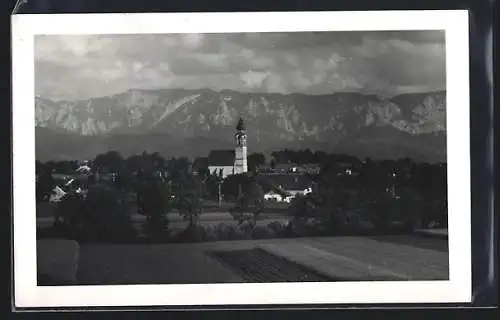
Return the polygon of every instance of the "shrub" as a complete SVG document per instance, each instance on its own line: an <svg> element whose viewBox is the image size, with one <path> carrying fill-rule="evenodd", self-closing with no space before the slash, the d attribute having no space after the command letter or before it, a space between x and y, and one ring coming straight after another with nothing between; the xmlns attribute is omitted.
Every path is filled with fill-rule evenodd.
<svg viewBox="0 0 500 320"><path fill-rule="evenodd" d="M186 242L197 242L204 241L206 238L206 231L202 226L194 225L189 225L188 227L178 234L177 233L176 239L177 241Z"/></svg>
<svg viewBox="0 0 500 320"><path fill-rule="evenodd" d="M316 218L294 218L289 224L285 230L285 234L288 236L297 236L301 237L310 236L324 236L330 234L330 229L328 228L328 224L321 220Z"/></svg>
<svg viewBox="0 0 500 320"><path fill-rule="evenodd" d="M250 220L253 220L253 214L251 213L240 212L236 211L239 209L231 208L230 211L230 213L233 219L237 221L240 224Z"/></svg>
<svg viewBox="0 0 500 320"><path fill-rule="evenodd" d="M253 220L245 220L239 224L237 228L239 231L240 232L247 234L251 234L255 226L253 222Z"/></svg>
<svg viewBox="0 0 500 320"><path fill-rule="evenodd" d="M217 236L218 236L215 228L211 226L209 226L205 228L205 241L214 241L218 240Z"/></svg>
<svg viewBox="0 0 500 320"><path fill-rule="evenodd" d="M278 221L274 221L270 223L266 226L270 229L273 230L276 235L276 236L280 237L285 235L285 233L286 225Z"/></svg>
<svg viewBox="0 0 500 320"><path fill-rule="evenodd" d="M263 226L257 226L252 230L251 234L251 238L256 239L267 239L276 237L276 233L271 229L267 227Z"/></svg>
<svg viewBox="0 0 500 320"><path fill-rule="evenodd" d="M218 225L217 225L215 229L215 233L217 234L217 240L241 240L250 239L250 236L237 226L232 225L230 224L222 223Z"/></svg>

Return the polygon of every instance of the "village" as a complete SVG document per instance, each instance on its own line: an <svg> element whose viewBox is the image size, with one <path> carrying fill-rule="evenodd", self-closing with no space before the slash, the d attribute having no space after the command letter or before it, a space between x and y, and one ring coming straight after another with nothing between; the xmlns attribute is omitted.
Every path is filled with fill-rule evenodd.
<svg viewBox="0 0 500 320"><path fill-rule="evenodd" d="M318 193L318 186L326 176L326 172L334 174L329 184L333 186L336 180L341 191L360 188L362 183L359 175L364 175L366 181L375 177L379 180L375 182L379 190L383 189L390 199L400 199L396 188L407 186L419 165L405 159L401 161L382 161L376 169L376 163L370 160L361 161L355 157L330 155L309 152L309 156L294 162L286 157L292 158L293 151L287 150L275 153L271 161L267 162L262 154L247 155L247 135L244 123L240 118L234 136L235 150L212 150L206 158L198 158L191 161L185 158L166 160L157 154L133 156L124 161L116 151L97 156L95 160L74 161L57 164L45 164L45 168L50 167L49 177L46 170L44 172L40 163L37 168L38 198L41 202L49 202L53 207L70 194L81 194L84 198L93 184L120 190L126 197L126 201L137 204L139 196L138 187L141 181L155 179L168 186L168 193L162 196L172 200L180 197L181 187L178 182L187 177L194 179L194 183L199 185L195 191L200 201L199 206L209 212L228 213L238 200L244 199L243 189L248 182L246 178L256 182L259 192L257 198L251 200L262 203L264 211L274 211L274 217L281 216L282 220L290 218L287 211L291 206L294 199ZM446 169L443 164L433 165L424 164L421 171L427 170L427 174L434 172L442 173ZM443 187L445 176L433 175L439 185L434 184L435 188ZM320 163L304 162L315 156L323 161L323 169ZM446 224L445 218L440 221L426 221L426 226L430 223ZM137 215L138 206L132 206L137 212L130 212L132 217ZM249 170L248 158L251 162ZM445 190L441 189L440 196ZM44 218L51 218L44 214Z"/></svg>
<svg viewBox="0 0 500 320"><path fill-rule="evenodd" d="M164 159L158 153L137 155L124 159L115 151L99 155L93 160L37 163L37 237L41 245L55 239L73 240L88 251L79 251L80 258L91 264L79 271L84 282L128 281L128 277L148 277L144 274L124 275L115 279L102 280L96 271L87 270L111 266L96 266L95 255L108 245L144 244L166 244L177 253L175 245L199 243L190 249L201 255L211 254L225 248L233 253L216 258L242 270L259 261L269 264L269 247L265 253L259 251L262 245L273 246L282 241L292 241L274 248L280 252L279 256L296 253L289 259L302 261L300 265L291 266L278 261L271 263L284 270L278 278L267 272L265 266L240 277L238 281L273 281L307 275L311 280L318 277L326 281L336 278L330 271L319 275L310 270L329 268L327 262L318 262L313 258L300 258L312 244L314 250L341 250L334 243L343 237L359 242L360 237L385 237L382 243L388 242L397 245L410 245L416 250L445 250L446 242L429 242L415 233L442 237L446 237L447 220L445 164L419 164L407 159L378 161L321 152L284 150L273 152L271 161L266 161L264 154L247 154L247 130L241 118L236 126L233 150L213 150L205 157L195 159L179 158ZM327 237L330 245L318 249L319 243L304 245L299 241L310 241L318 237ZM158 277L167 277L166 283L189 281L182 273L167 276L161 273ZM300 271L301 266L317 263L310 269ZM49 244L44 253L49 256L54 254ZM227 275L222 282L235 280ZM203 281L212 281L208 274ZM168 259L160 263L174 263ZM323 260L323 251L317 251Z"/></svg>
<svg viewBox="0 0 500 320"><path fill-rule="evenodd" d="M322 171L319 163L295 163L289 160L276 163L276 158L270 164L266 162L262 154L257 154L258 158L257 163L252 163L249 172L247 158L246 129L241 118L236 128L235 139L236 146L234 150L214 150L209 153L208 157L195 159L192 163L185 159L178 159L184 162L184 168L174 168L181 171L185 169L184 173L192 177L196 177L202 185L203 189L199 195L204 201L205 206L212 203L212 209L227 209L228 203L236 201L242 197L242 181L232 190L227 190L229 186L223 187L225 182L239 176L256 176L259 186L263 191L260 200L269 207L273 208L278 211L289 207L293 199L311 194L317 189L317 179ZM98 156L96 161L83 160L65 163L65 169L52 164L49 187L41 188L37 190L42 193L49 191L47 197L43 195L38 197L55 205L71 193L86 195L91 184L100 184L115 188L123 188L123 175L123 164L113 163L113 155L115 162L123 161L118 154L111 152L106 155ZM171 186L174 176L180 172L171 172L172 167L168 168L164 159L152 154L157 163L149 163L149 167L145 166L137 167L131 172L132 180L136 182L148 176L156 178L169 184L169 195L164 196L173 199L179 196ZM363 163L353 157L345 157L336 163L338 167L336 171L337 176L355 177L359 175ZM384 189L396 199L395 180ZM137 201L138 194L130 186L129 180L128 198ZM387 174L394 179L398 173L395 167ZM36 182L40 182L40 173L38 169ZM234 189L238 189L238 194L235 198ZM145 152L141 157L145 158L149 155ZM218 201L217 205L213 205L214 200ZM207 181L212 182L213 189Z"/></svg>

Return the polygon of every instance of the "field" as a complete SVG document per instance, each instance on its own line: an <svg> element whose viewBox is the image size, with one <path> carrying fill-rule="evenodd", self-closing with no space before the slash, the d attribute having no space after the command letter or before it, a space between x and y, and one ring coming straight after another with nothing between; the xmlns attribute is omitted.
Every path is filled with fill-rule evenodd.
<svg viewBox="0 0 500 320"><path fill-rule="evenodd" d="M133 284L206 283L253 282L260 277L268 281L294 281L297 277L297 271L290 280L291 268L301 266L306 274L317 273L324 281L395 280L435 280L448 278L448 254L446 248L446 241L439 239L424 239L409 236L413 243L399 244L395 236L391 239L378 238L347 237L253 240L187 244L141 245L81 245L77 280L78 284ZM214 251L252 250L257 248L264 250L271 255L274 263L262 263L257 267L244 261L239 263L255 270L243 275L244 271L235 269L213 255ZM270 273L265 267L273 266L274 278L263 276ZM292 267L285 262L277 262L276 258L295 263ZM276 265L285 267L280 270ZM436 248L429 248L433 243ZM426 245L418 244L427 241Z"/></svg>
<svg viewBox="0 0 500 320"><path fill-rule="evenodd" d="M78 251L78 264L76 278L76 283L86 285L119 284L179 284L202 283L255 282L393 280L435 280L448 278L448 243L445 237L425 237L414 235L392 235L372 237L329 237L208 242L204 243L156 244L80 244ZM222 223L237 223L226 210L230 204L226 203L220 208L213 208L218 204L207 202L205 212L201 215L199 224L203 226L212 226ZM55 205L48 203L38 203L37 208L37 226L42 228L52 225ZM257 224L266 225L273 221L287 222L289 218L276 208L276 212L263 213ZM169 213L170 230L179 231L187 227L188 221L177 213ZM130 206L130 216L134 224L139 229L146 217L137 214L135 205ZM38 251L40 262L52 251L49 244L43 251ZM38 264L47 269L59 258L52 256L47 263Z"/></svg>

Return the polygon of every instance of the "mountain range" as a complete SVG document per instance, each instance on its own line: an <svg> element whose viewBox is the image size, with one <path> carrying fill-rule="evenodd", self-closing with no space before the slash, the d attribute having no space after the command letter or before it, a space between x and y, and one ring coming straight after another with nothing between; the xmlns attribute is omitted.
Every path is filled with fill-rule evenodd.
<svg viewBox="0 0 500 320"><path fill-rule="evenodd" d="M244 120L248 131L248 151L269 153L274 150L307 148L332 152L346 153L360 157L385 158L409 157L419 161L434 162L446 160L446 91L404 94L390 98L351 92L342 92L324 95L253 93L230 91L168 89L154 90L132 89L119 94L76 101L56 101L41 97L35 97L36 135L36 156L38 160L89 159L104 151L115 150L126 156L143 152L158 152L165 157L178 156L206 156L211 149L232 148L236 123L241 116Z"/></svg>

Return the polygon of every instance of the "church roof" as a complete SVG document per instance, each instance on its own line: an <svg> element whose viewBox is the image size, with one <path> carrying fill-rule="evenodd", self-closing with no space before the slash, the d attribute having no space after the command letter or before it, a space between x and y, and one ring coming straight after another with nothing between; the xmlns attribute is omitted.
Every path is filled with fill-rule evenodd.
<svg viewBox="0 0 500 320"><path fill-rule="evenodd" d="M233 150L211 150L208 156L208 165L211 166L232 166L234 165L235 157L235 151Z"/></svg>

